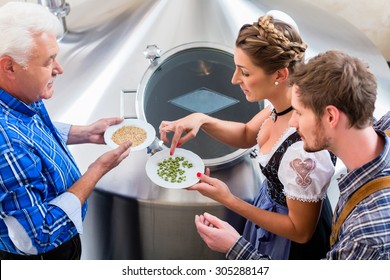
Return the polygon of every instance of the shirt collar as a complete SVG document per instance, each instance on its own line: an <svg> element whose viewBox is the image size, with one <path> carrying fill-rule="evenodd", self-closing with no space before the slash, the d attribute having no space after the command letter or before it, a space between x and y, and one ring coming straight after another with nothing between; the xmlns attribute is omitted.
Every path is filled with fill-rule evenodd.
<svg viewBox="0 0 390 280"><path fill-rule="evenodd" d="M369 162L362 166L354 170L349 172L345 175L340 178L338 183L340 191L340 196L348 199L356 190L369 181L380 176L382 171L390 168L390 144L389 137L386 136L384 132L380 130L376 130L377 134L384 138L385 142L384 147L381 153L374 160Z"/></svg>
<svg viewBox="0 0 390 280"><path fill-rule="evenodd" d="M28 105L16 98L11 95L7 92L0 88L0 101L4 107L22 114L26 115L30 117L34 116L37 112L37 110L40 106L41 101L35 102L30 105Z"/></svg>

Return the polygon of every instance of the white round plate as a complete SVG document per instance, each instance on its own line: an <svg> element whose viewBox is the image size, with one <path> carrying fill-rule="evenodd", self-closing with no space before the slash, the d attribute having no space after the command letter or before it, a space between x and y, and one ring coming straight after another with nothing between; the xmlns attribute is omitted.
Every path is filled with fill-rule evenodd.
<svg viewBox="0 0 390 280"><path fill-rule="evenodd" d="M167 148L163 150L156 153L148 159L145 168L148 176L152 182L159 186L166 188L175 189L179 189L189 187L195 184L199 181L198 177L196 176L198 172L204 173L205 166L203 160L197 155L191 151L179 148L176 148L173 157L184 157L190 164L191 162L193 166L190 168L181 168L186 172L182 175L186 176L186 180L179 183L175 182L166 181L157 174L158 168L158 163L170 157L170 150L171 149Z"/></svg>
<svg viewBox="0 0 390 280"><path fill-rule="evenodd" d="M118 146L111 138L114 133L120 128L124 127L125 126L133 126L138 127L144 129L147 134L147 137L143 143L137 146L133 147L131 147L131 151L138 151L146 148L155 140L156 134L154 127L150 124L142 120L138 119L125 119L119 124L110 126L104 133L104 137L106 144L113 148L117 148Z"/></svg>

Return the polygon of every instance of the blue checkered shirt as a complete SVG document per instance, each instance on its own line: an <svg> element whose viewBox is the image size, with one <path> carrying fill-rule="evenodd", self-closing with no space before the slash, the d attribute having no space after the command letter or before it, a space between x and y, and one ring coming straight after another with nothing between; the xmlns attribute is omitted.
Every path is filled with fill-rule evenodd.
<svg viewBox="0 0 390 280"><path fill-rule="evenodd" d="M87 208L87 203L81 206L79 200L72 194L66 191L78 180L81 175L79 170L63 139L53 125L42 101L27 105L0 89L0 250L18 254L40 254L51 250L70 239L83 229L81 223L85 216Z"/></svg>

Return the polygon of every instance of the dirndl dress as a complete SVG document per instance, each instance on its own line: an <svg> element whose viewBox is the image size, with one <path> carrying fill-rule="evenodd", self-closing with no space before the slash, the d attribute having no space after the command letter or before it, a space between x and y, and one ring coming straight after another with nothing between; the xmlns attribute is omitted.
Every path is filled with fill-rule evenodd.
<svg viewBox="0 0 390 280"><path fill-rule="evenodd" d="M257 249L259 253L268 255L275 260L291 259L304 260L324 258L330 247L329 240L331 229L332 209L328 198L326 194L331 178L334 173L335 157L327 151L322 151L314 153L305 152L303 148L303 143L299 135L294 128L289 128L269 155L263 155L259 154L259 164L262 172L265 178L253 203L256 207L272 212L284 214L288 213L286 200L286 196L292 199L298 199L302 201L312 202L323 201L321 212L315 232L310 241L304 244L297 243L285 238L272 233L247 220L242 236L253 245Z"/></svg>

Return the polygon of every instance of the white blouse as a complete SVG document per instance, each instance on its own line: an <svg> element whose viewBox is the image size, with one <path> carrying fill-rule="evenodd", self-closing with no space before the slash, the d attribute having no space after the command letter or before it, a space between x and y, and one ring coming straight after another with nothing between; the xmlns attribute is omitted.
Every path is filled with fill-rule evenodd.
<svg viewBox="0 0 390 280"><path fill-rule="evenodd" d="M332 177L335 171L329 152L325 150L313 153L305 152L303 146L303 141L298 141L289 147L283 156L279 167L278 174L279 179L284 186L284 193L287 198L308 202L316 202L325 198ZM278 147L292 134L296 131L295 128L289 128L274 146L269 154L258 153L258 161L262 166L266 166L268 162Z"/></svg>

